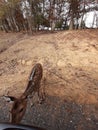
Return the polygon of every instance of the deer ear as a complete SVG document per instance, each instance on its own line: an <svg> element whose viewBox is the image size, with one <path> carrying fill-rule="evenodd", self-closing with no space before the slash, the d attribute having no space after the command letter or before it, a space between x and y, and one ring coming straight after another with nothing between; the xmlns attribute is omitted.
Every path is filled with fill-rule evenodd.
<svg viewBox="0 0 98 130"><path fill-rule="evenodd" d="M17 100L17 98L13 96L3 96L7 102L9 102Z"/></svg>

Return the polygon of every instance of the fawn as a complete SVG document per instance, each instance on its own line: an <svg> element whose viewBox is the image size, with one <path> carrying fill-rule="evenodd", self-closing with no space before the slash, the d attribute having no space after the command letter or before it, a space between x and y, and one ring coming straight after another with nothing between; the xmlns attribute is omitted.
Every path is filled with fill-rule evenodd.
<svg viewBox="0 0 98 130"><path fill-rule="evenodd" d="M5 96L9 98L10 98L11 101L14 101L11 111L11 118L10 122L13 123L19 123L22 119L22 118L24 115L26 111L27 103L28 96L30 96L33 92L37 92L38 94L39 99L42 98L41 100L44 100L44 98L42 94L40 96L40 86L42 85L40 85L43 74L43 69L41 64L39 63L37 63L33 68L29 77L29 79L26 89L22 95L18 98L11 96Z"/></svg>

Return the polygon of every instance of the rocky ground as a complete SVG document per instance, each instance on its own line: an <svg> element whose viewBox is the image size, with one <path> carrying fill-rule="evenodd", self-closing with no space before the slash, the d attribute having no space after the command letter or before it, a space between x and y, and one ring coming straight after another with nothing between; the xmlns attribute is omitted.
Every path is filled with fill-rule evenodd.
<svg viewBox="0 0 98 130"><path fill-rule="evenodd" d="M31 109L29 100L28 105L26 113L22 121L22 123L31 125L40 126L49 130L98 130L98 59L98 29L94 30L70 31L65 31L52 33L38 34L31 36L21 33L13 33L15 34L9 33L7 34L0 32L0 92L0 122L9 122L9 112L13 104L8 103L2 96L7 94L18 97L22 94L26 87L29 75L33 65L38 62L42 64L44 72L43 80L45 76L46 81L44 83L42 79L42 87L45 86L46 98L45 103L41 104L36 103L38 98L36 94L33 100L34 105Z"/></svg>

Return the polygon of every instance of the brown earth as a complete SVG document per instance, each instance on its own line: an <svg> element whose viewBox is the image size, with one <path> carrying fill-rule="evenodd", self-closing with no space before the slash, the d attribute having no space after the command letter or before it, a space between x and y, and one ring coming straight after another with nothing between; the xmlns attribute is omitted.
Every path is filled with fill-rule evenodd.
<svg viewBox="0 0 98 130"><path fill-rule="evenodd" d="M43 78L45 77L46 80L45 83L42 81L42 86L45 85L46 97L44 104L35 104L31 109L29 101L27 111L23 119L22 123L38 126L40 126L49 130L98 130L98 59L98 29L95 30L70 31L65 31L53 33L40 34L32 36L27 35L22 33L13 33L15 34L9 33L7 34L0 32L0 97L1 95L0 102L1 100L0 109L0 122L9 121L9 111L12 105L5 101L5 100L2 96L7 94L18 97L22 94L26 87L27 81L31 70L33 65L38 62L43 65L44 74ZM37 101L37 95L35 95L34 103Z"/></svg>

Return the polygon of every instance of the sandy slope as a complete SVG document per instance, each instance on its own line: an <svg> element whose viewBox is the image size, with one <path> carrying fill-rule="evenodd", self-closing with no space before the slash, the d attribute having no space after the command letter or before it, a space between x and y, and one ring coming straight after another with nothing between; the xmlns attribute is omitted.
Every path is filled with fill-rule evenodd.
<svg viewBox="0 0 98 130"><path fill-rule="evenodd" d="M51 34L50 33L37 35L33 36L28 36L25 34L0 34L0 49L5 51L1 51L0 56L0 93L1 97L4 94L9 93L9 95L15 95L17 98L23 92L26 86L28 77L33 65L38 62L42 63L44 71L44 77L46 78L45 87L46 92L48 96L55 97L62 99L64 101L74 102L78 104L88 104L90 105L95 104L96 108L98 108L98 30L84 30L80 31L66 31L58 32ZM96 109L96 114L98 114L97 111ZM2 49L5 48L7 49Z"/></svg>
<svg viewBox="0 0 98 130"><path fill-rule="evenodd" d="M79 102L82 103L96 103L98 100L98 62L97 58L98 54L98 37L97 39L98 31L96 30L87 30L85 31L70 31L66 32L66 31L52 34L38 35L30 37L25 35L26 36L23 36L22 40L18 41L17 35L12 35L12 39L14 44L8 48L7 50L0 54L0 62L1 60L0 67L1 76L0 80L1 84L0 89L1 89L0 93L1 95L5 93L5 90L10 92L12 95L11 91L14 89L17 94L24 90L25 84L25 80L27 80L29 74L33 64L37 62L39 62L43 64L44 72L44 78L46 75L47 83L47 92L52 95L57 94L55 95L62 96L63 96ZM8 37L3 35L5 41L5 37L9 38L9 35L7 33ZM17 41L14 43L14 42L16 37ZM59 82L57 83L54 82ZM10 90L8 89L11 88Z"/></svg>

